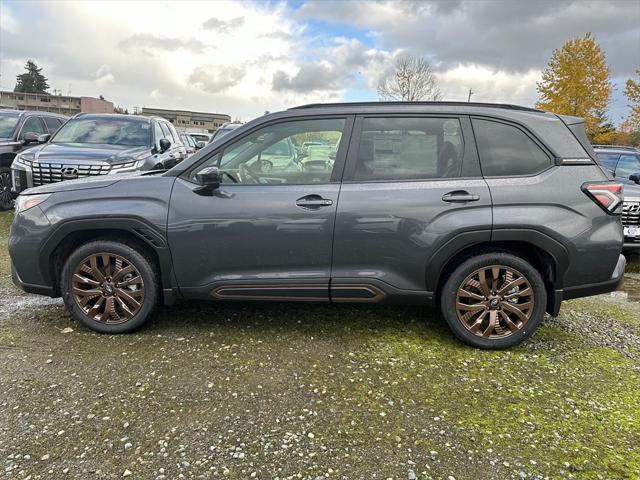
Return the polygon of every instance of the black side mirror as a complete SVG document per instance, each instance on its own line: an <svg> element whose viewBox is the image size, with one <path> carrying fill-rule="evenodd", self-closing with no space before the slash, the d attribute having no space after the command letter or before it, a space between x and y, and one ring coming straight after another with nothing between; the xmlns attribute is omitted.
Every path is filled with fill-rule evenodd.
<svg viewBox="0 0 640 480"><path fill-rule="evenodd" d="M196 193L201 194L211 194L215 189L219 188L222 178L222 176L217 166L210 166L202 169L196 173L195 178L200 186L196 189Z"/></svg>
<svg viewBox="0 0 640 480"><path fill-rule="evenodd" d="M640 172L638 172L631 174L629 177L629 179L637 184L640 184Z"/></svg>
<svg viewBox="0 0 640 480"><path fill-rule="evenodd" d="M166 151L171 147L171 143L168 139L164 138L161 138L159 142L160 149L160 153L164 153Z"/></svg>
<svg viewBox="0 0 640 480"><path fill-rule="evenodd" d="M52 135L50 134L41 134L43 135L39 135L37 140L39 144L40 143L45 143L50 139Z"/></svg>
<svg viewBox="0 0 640 480"><path fill-rule="evenodd" d="M39 134L32 132L28 132L24 134L23 139L25 145L31 143L33 143L38 142Z"/></svg>

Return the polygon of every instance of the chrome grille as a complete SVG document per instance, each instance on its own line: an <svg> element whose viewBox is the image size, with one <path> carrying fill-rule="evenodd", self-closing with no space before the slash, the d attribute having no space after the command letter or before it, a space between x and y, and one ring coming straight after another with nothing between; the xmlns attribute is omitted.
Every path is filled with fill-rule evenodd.
<svg viewBox="0 0 640 480"><path fill-rule="evenodd" d="M624 226L640 226L640 202L625 202L623 206L622 213L622 222Z"/></svg>
<svg viewBox="0 0 640 480"><path fill-rule="evenodd" d="M31 166L32 168L33 182L34 186L42 185L77 178L84 178L93 176L104 175L110 173L112 166L96 164L92 165L81 165L33 162Z"/></svg>

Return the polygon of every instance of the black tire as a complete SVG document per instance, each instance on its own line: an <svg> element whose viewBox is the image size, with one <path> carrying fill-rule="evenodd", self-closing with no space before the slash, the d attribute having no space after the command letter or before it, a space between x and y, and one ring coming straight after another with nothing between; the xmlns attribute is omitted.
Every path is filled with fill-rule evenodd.
<svg viewBox="0 0 640 480"><path fill-rule="evenodd" d="M440 302L442 313L448 325L457 338L469 345L484 349L503 349L515 346L531 336L540 324L546 311L547 295L545 285L539 272L526 260L509 253L496 252L482 254L469 258L455 268L446 281L441 291ZM493 277L485 280L485 287L491 285L489 298L483 295L483 289L478 287L474 294L481 296L487 300L468 300L470 304L476 302L491 305L483 308L487 310L483 321L479 323L483 310L477 310L465 324L457 307L458 295L463 286L467 286L466 291L470 290L468 281L476 283L474 274L485 268L491 268L486 272L493 272L498 266L506 269L499 271L504 284L497 280L498 285L506 286L505 276L507 269L511 271L509 278L520 278L518 274L528 282L507 292L515 291L517 296L523 295L522 299L503 300L504 295L498 295L498 301L493 297ZM520 307L517 302L528 305L531 300L532 306L527 309L528 320L517 325L512 322L510 329L502 328L505 324L502 313L490 310L502 310L502 312L513 312L513 305ZM490 314L494 314L500 323L499 331L493 330L492 338L483 338L481 334L490 330L487 326ZM526 295L525 287L530 287L531 296ZM478 329L479 333L472 333L471 326ZM492 300L498 304L493 307ZM461 308L460 312L469 311ZM465 301L464 294L461 299Z"/></svg>
<svg viewBox="0 0 640 480"><path fill-rule="evenodd" d="M16 196L11 192L12 186L11 171L9 167L0 167L0 211L4 211L9 210L13 208Z"/></svg>
<svg viewBox="0 0 640 480"><path fill-rule="evenodd" d="M65 304L72 317L87 327L100 333L115 334L132 332L146 323L153 315L158 299L159 285L156 272L153 266L153 260L142 251L121 242L110 240L97 240L85 244L76 249L69 257L62 268L60 282L62 296ZM125 261L126 265L134 267L135 278L141 277L143 296L136 299L140 305L131 317L119 323L106 323L91 316L82 308L72 291L74 279L74 273L90 258L95 255L103 259L104 254L111 255ZM122 302L122 298L112 289L110 295L101 286L91 287L104 291L102 295L105 306L108 300L107 296L113 297L112 302ZM113 270L114 287L118 271L116 267L109 267L109 271ZM127 288L132 287L122 287L125 291L131 293ZM89 273L90 278L94 279L93 273ZM123 309L118 305L121 315ZM135 310L129 305L130 310Z"/></svg>

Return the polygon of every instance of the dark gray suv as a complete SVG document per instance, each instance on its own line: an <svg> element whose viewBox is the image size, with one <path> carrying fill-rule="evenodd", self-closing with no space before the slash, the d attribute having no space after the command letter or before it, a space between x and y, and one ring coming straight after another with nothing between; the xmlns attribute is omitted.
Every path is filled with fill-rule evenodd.
<svg viewBox="0 0 640 480"><path fill-rule="evenodd" d="M622 185L610 180L598 164L584 133L582 120L509 105L461 103L357 103L308 105L261 117L227 134L167 172L127 174L58 183L27 190L18 197L9 243L14 282L28 292L62 297L73 317L92 329L107 333L129 332L147 322L158 303L172 304L178 298L194 299L437 304L456 337L480 348L506 348L529 338L547 312L557 316L562 300L613 291L622 279L625 266L621 221ZM321 144L309 163L304 142Z"/></svg>

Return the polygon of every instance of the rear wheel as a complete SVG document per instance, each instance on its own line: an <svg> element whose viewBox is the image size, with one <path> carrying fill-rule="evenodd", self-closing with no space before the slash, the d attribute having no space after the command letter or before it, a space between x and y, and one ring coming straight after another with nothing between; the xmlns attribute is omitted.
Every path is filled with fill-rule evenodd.
<svg viewBox="0 0 640 480"><path fill-rule="evenodd" d="M99 240L85 244L71 254L62 270L61 287L65 303L69 311L74 318L89 328L102 333L124 333L132 331L140 327L152 316L158 297L158 283L151 259L129 246L119 242L104 240Z"/></svg>
<svg viewBox="0 0 640 480"><path fill-rule="evenodd" d="M14 205L15 196L12 192L12 187L11 172L10 168L6 167L0 167L0 210L10 210Z"/></svg>
<svg viewBox="0 0 640 480"><path fill-rule="evenodd" d="M546 290L541 275L530 263L519 257L505 253L487 253L470 258L456 268L446 282L441 294L441 304L444 316L453 333L465 343L480 348L499 349L514 346L531 336L543 319L546 303Z"/></svg>

